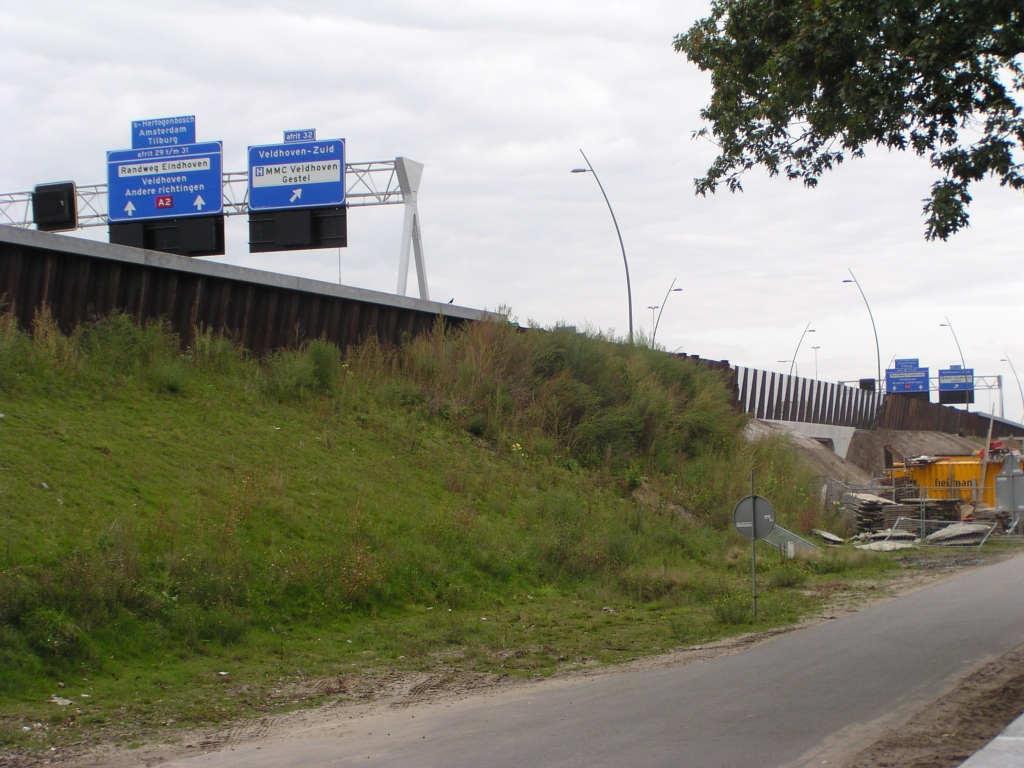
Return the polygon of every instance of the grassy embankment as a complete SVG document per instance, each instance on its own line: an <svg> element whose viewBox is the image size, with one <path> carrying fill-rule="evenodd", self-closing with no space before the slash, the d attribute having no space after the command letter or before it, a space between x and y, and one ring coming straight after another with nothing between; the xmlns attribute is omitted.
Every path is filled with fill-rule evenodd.
<svg viewBox="0 0 1024 768"><path fill-rule="evenodd" d="M346 355L321 341L257 362L225 340L201 332L184 355L174 334L118 317L65 338L44 318L29 335L0 315L0 650L0 743L27 747L228 719L316 698L310 679L391 668L421 670L444 666L528 676L595 662L614 662L749 629L747 547L729 526L732 504L745 493L750 466L790 529L821 523L810 480L785 445L768 441L747 445L719 375L663 353L566 331L520 333L502 324L480 324L457 333L438 332L391 351L369 342ZM889 560L844 556L788 565L763 551L761 627L791 622L818 603L814 583L886 568ZM46 702L53 693L71 700L69 707Z"/></svg>

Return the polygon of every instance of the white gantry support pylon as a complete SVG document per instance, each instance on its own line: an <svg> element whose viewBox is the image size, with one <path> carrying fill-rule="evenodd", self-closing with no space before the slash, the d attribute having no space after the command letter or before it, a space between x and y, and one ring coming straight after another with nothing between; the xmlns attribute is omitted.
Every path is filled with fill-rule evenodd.
<svg viewBox="0 0 1024 768"><path fill-rule="evenodd" d="M411 250L414 255L418 281L419 297L429 301L429 297L417 201L419 184L422 177L424 164L398 156L395 161L395 167L399 182L405 207L399 265L397 288L397 295L406 295Z"/></svg>
<svg viewBox="0 0 1024 768"><path fill-rule="evenodd" d="M404 204L406 208L399 267L398 294L406 295L410 248L415 254L420 297L427 300L428 294L419 217L416 200L424 165L415 161L400 157L393 160L346 163L346 206L357 207ZM107 226L107 184L77 186L78 228ZM244 171L223 173L223 215L228 216L248 214L248 173ZM26 228L33 227L31 202L32 196L30 192L0 193L0 224Z"/></svg>

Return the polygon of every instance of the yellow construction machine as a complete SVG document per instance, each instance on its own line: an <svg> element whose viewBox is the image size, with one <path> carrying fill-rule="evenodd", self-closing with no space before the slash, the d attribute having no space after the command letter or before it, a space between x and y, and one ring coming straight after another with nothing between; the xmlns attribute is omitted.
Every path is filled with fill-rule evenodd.
<svg viewBox="0 0 1024 768"><path fill-rule="evenodd" d="M969 455L903 457L895 448L886 445L884 452L887 485L891 485L896 493L898 488L903 498L938 499L958 499L976 506L994 508L996 504L996 477L1000 474L1007 456L1013 456L1021 467L1020 445L1007 440L991 440L987 449L982 448Z"/></svg>

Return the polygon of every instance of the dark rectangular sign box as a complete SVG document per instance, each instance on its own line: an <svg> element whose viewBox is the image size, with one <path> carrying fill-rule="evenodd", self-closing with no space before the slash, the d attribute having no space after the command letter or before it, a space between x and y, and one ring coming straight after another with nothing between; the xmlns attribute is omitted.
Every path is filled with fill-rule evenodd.
<svg viewBox="0 0 1024 768"><path fill-rule="evenodd" d="M254 253L282 251L347 247L347 206L249 212L249 230L250 252Z"/></svg>
<svg viewBox="0 0 1024 768"><path fill-rule="evenodd" d="M975 402L974 395L974 390L960 390L956 391L939 391L939 404L971 404Z"/></svg>
<svg viewBox="0 0 1024 768"><path fill-rule="evenodd" d="M133 222L113 223L109 225L109 243L193 257L219 255L224 255L224 215L149 220Z"/></svg>
<svg viewBox="0 0 1024 768"><path fill-rule="evenodd" d="M51 232L75 230L78 224L77 215L77 196L75 182L68 182L36 185L31 196L33 221L38 230Z"/></svg>

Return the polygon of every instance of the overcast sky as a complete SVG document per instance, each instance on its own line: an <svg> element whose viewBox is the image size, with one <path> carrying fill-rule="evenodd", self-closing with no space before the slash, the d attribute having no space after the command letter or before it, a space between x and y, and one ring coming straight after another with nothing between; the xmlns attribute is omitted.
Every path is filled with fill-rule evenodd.
<svg viewBox="0 0 1024 768"><path fill-rule="evenodd" d="M709 78L672 49L672 38L708 11L707 2L580 0L412 0L276 2L64 2L0 0L0 192L23 191L39 183L68 179L84 184L105 182L105 151L130 147L130 120L195 113L198 141L224 141L225 170L244 170L247 145L279 142L283 129L316 127L319 138L345 137L350 162L407 156L425 164L420 205L431 298L484 309L507 305L521 322L585 324L625 334L627 307L623 265L612 223L593 177L568 172L581 164L583 147L604 184L622 228L632 278L635 325L650 333L652 305L660 305L674 277L684 290L668 299L656 340L666 348L786 372L805 325L812 323L797 360L801 375L817 375L830 381L873 376L876 351L869 318L855 286L841 282L853 268L875 311L884 368L893 357L917 357L934 371L960 360L953 337L940 323L948 316L977 375L1004 374L1006 416L1020 420L1023 401L1003 353L1024 370L1021 261L1024 197L988 181L973 188L972 226L946 243L925 243L921 205L935 176L924 159L877 150L825 176L816 191L753 170L742 194L695 198L692 182L715 157L712 144L691 138L710 92ZM394 292L403 211L391 206L350 211L348 248L342 252L342 281L349 285ZM337 282L337 250L249 256L245 217L228 218L226 262ZM105 227L78 232L78 236L106 239ZM979 391L979 409L989 410L990 395Z"/></svg>

